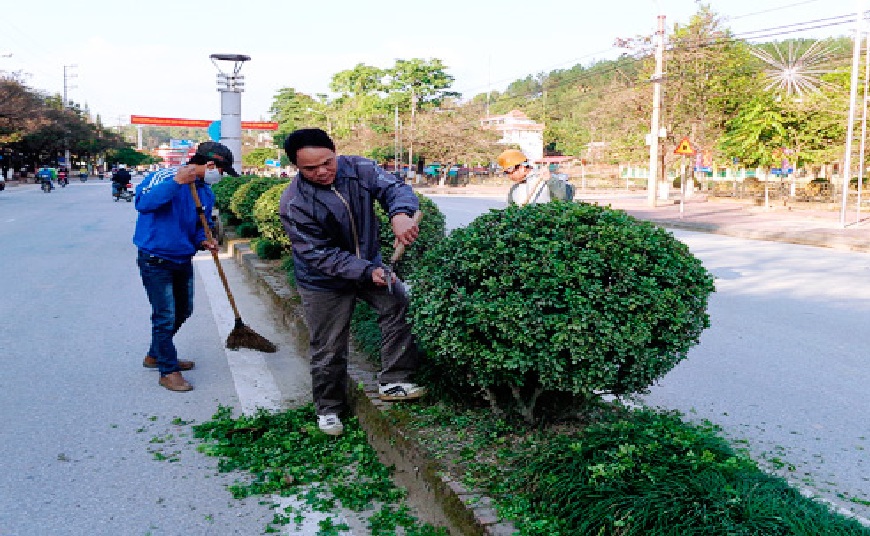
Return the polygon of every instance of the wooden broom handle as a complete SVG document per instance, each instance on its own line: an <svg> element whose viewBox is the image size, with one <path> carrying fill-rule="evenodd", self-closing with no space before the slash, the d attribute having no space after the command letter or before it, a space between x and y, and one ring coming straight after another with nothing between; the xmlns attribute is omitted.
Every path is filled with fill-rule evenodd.
<svg viewBox="0 0 870 536"><path fill-rule="evenodd" d="M405 251L406 247L403 243L398 243L395 248L390 260L391 265L395 264L403 255ZM412 218L415 224L419 225L422 218L422 212L418 210L414 214Z"/></svg>
<svg viewBox="0 0 870 536"><path fill-rule="evenodd" d="M217 251L210 250L221 280L236 318L240 319L241 317L236 305L234 298L229 286L227 279L220 262ZM205 216L203 207L194 183L189 183L191 194L195 202L196 208L205 232L206 237L209 242L214 240L207 220Z"/></svg>

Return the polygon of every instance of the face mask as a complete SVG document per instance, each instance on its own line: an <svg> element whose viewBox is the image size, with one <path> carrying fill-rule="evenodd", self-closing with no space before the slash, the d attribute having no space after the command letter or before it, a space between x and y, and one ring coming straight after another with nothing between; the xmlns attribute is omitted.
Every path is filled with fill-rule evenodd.
<svg viewBox="0 0 870 536"><path fill-rule="evenodd" d="M206 169L204 176L204 180L206 184L213 185L218 183L222 178L222 174L220 170L216 168Z"/></svg>

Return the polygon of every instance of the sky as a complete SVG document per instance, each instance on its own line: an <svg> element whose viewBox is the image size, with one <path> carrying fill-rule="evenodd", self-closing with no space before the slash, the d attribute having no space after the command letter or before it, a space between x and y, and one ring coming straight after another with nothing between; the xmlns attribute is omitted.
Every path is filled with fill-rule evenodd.
<svg viewBox="0 0 870 536"><path fill-rule="evenodd" d="M274 95L285 86L306 94L328 93L332 75L361 63L380 68L391 68L397 59L441 59L455 80L453 89L468 99L489 89L501 91L512 81L531 75L617 57L621 50L613 48L614 39L653 34L658 15L665 15L667 28L687 23L698 8L696 0L446 0L423 2L416 0L330 0L320 2L253 0L188 0L184 2L147 2L123 0L4 0L0 15L0 71L19 73L30 88L62 96L66 80L67 98L87 108L109 126L129 124L131 115L214 120L220 118L220 100L216 79L218 69L209 58L211 53L250 55L241 70L245 85L241 100L243 121L267 120ZM709 4L738 36L748 37L778 34L761 40L853 35L855 22L834 18L854 14L860 4L855 0L708 0ZM232 63L218 62L222 71L232 70ZM832 25L807 31L806 26Z"/></svg>

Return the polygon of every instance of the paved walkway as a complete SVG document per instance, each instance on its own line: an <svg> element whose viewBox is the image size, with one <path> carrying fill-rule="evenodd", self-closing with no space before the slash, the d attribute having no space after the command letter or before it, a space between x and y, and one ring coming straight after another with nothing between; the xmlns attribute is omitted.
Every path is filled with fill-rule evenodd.
<svg viewBox="0 0 870 536"><path fill-rule="evenodd" d="M870 252L870 209L863 212L858 220L853 199L846 217L846 227L840 224L840 210L831 210L774 206L766 209L746 201L718 200L710 199L698 194L685 202L681 208L678 200L662 201L655 207L648 206L644 192L578 192L575 199L604 205L623 210L640 219L657 222L666 227L713 233L752 239L775 241L866 252ZM468 186L449 188L418 188L417 191L424 194L481 196L506 198L507 186Z"/></svg>

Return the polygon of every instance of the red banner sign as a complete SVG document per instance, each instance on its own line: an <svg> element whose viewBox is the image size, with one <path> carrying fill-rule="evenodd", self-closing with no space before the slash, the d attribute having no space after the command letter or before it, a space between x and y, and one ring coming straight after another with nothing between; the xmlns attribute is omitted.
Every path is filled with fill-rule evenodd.
<svg viewBox="0 0 870 536"><path fill-rule="evenodd" d="M162 126L171 126L193 128L207 128L214 122L207 120L186 119L178 118L168 118L131 115L131 124L139 125ZM242 121L241 126L243 130L277 130L279 124L275 122L251 121Z"/></svg>

